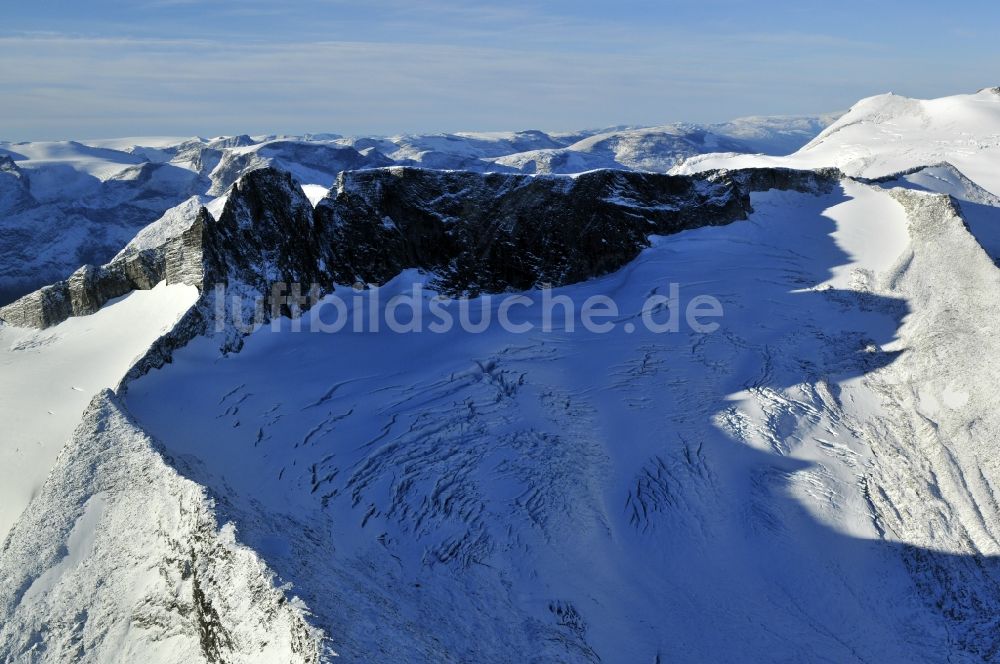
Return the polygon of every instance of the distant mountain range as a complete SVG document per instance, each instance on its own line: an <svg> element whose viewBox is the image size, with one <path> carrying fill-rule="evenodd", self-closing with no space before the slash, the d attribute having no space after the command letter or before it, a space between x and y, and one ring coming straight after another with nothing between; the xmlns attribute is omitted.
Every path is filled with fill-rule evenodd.
<svg viewBox="0 0 1000 664"><path fill-rule="evenodd" d="M539 131L355 137L322 134L302 136L239 136L208 139L143 138L111 140L20 143L0 143L0 305L44 284L66 276L82 263L105 263L142 228L166 214L176 216L175 206L206 204L222 195L243 173L271 166L290 172L315 200L327 191L341 171L401 165L435 169L514 173L572 173L608 168L665 172L690 156L716 151L788 154L816 136L835 116L746 118L718 125L675 124L648 128L621 127L597 131L552 134Z"/></svg>

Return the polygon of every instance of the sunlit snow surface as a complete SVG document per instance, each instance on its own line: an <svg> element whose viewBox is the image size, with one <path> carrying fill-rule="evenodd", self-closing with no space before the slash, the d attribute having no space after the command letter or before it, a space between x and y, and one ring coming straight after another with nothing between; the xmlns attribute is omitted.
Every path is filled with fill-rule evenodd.
<svg viewBox="0 0 1000 664"><path fill-rule="evenodd" d="M721 168L784 167L803 169L837 167L849 176L882 179L883 188L901 187L950 195L960 202L963 216L976 239L996 262L1000 263L1000 161L1000 88L989 88L979 92L929 100L912 99L891 94L881 95L862 100L804 147L788 156L775 156L719 153L694 156L672 170L677 173L692 173Z"/></svg>
<svg viewBox="0 0 1000 664"><path fill-rule="evenodd" d="M946 160L982 187L1000 196L1000 170L996 166L1000 156L1000 89L985 89L977 93L926 100L912 99L891 94L875 96L861 101L804 147L788 157L768 157L761 155L709 155L693 157L675 170L679 172L693 172L715 168L734 168L777 165L798 168L839 167L849 175L876 178L921 166L930 166Z"/></svg>
<svg viewBox="0 0 1000 664"><path fill-rule="evenodd" d="M321 200L329 194L330 188L325 186L313 184L303 184L302 188L308 199L314 206Z"/></svg>
<svg viewBox="0 0 1000 664"><path fill-rule="evenodd" d="M197 481L211 488L245 540L301 595L342 655L432 660L469 654L500 661L563 657L576 661L760 660L937 659L946 644L991 648L978 623L947 618L934 604L952 600L943 576L981 573L967 553L996 553L996 524L984 515L992 491L979 468L996 454L997 400L983 388L991 380L967 350L995 346L981 306L962 294L974 289L994 304L1000 291L995 267L956 217L910 215L886 192L851 182L828 195L771 192L755 195L750 220L658 239L631 264L615 274L557 291L579 303L594 293L613 297L622 312L614 333L566 332L417 334L291 331L258 331L238 354L222 357L207 338L178 351L173 364L132 384L125 402L138 419ZM724 304L722 328L712 334L648 332L636 317L646 297L666 290L679 283L682 307L694 295L711 294ZM382 302L420 276L409 272L382 289ZM930 293L924 283L947 278L957 262L962 278ZM941 457L964 434L972 447ZM964 331L948 339L934 334L943 324ZM985 605L974 582L956 584ZM974 436L960 433L968 417L979 421ZM963 314L981 316L972 327L956 325ZM946 356L955 374L934 368ZM955 382L958 372L984 384Z"/></svg>
<svg viewBox="0 0 1000 664"><path fill-rule="evenodd" d="M42 331L0 325L0 443L0 540L4 536L46 478L59 452L78 423L85 408L95 394L105 388L114 388L137 358L145 352L153 341L170 329L197 298L197 289L192 286L161 284L149 291L138 291L108 303L94 315L71 318L61 324Z"/></svg>

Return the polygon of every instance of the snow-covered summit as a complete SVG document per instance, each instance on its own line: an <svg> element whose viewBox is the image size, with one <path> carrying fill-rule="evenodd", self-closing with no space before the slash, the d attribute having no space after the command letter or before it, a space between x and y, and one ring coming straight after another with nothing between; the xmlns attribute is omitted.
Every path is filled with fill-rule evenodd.
<svg viewBox="0 0 1000 664"><path fill-rule="evenodd" d="M924 166L948 162L988 191L1000 195L1000 171L996 166L1000 153L1000 93L997 88L986 88L976 93L956 95L930 100L913 99L889 93L861 100L801 149L786 157L751 155L706 155L693 157L675 170L679 172L692 172L706 169L777 165L799 168L836 167L850 175L877 178Z"/></svg>

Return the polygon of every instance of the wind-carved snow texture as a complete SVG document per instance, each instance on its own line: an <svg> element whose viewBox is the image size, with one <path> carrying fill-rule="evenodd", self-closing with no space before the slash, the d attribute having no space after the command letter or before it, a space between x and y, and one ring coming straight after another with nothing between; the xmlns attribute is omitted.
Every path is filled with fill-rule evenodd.
<svg viewBox="0 0 1000 664"><path fill-rule="evenodd" d="M1000 521L993 494L997 407L987 366L969 348L989 348L996 289L997 271L947 199L847 182L829 194L770 191L752 195L754 211L745 222L662 237L617 273L555 290L579 303L592 294L613 294L621 309L616 330L605 335L562 331L516 335L492 328L484 334L294 333L286 320L283 333L253 333L239 353L221 359L211 339L198 339L174 353L172 365L131 382L126 398L129 410L214 497L242 537L311 606L311 620L345 658L420 661L619 661L694 660L975 661L996 657L994 620L1000 601L992 525ZM646 297L673 282L691 296L711 292L726 308L721 329L712 334L628 332ZM424 277L410 270L381 289L382 303ZM962 356L952 374L938 364Z"/></svg>
<svg viewBox="0 0 1000 664"><path fill-rule="evenodd" d="M151 440L132 422L109 390L94 398L72 440L61 454L50 477L0 548L0 650L5 662L71 662L102 664L109 662L189 663L208 662L318 663L322 636L307 620L307 610L299 600L288 601L283 591L275 587L271 573L253 551L238 543L232 525L218 529L211 501L202 488L171 469Z"/></svg>
<svg viewBox="0 0 1000 664"><path fill-rule="evenodd" d="M123 302L108 300L129 288L140 288L163 277L166 283L149 291L154 295L164 289L178 289L179 282L202 288L207 279L230 279L230 287L252 281L259 293L266 277L290 280L311 278L320 265L313 253L297 251L294 246L310 246L310 242L286 244L296 233L280 237L283 229L310 233L314 212L288 174L263 169L246 177L231 193L217 220L201 210L193 223L179 235L165 234L165 245L124 252L121 258L104 268L84 268L67 283L58 284L5 309L37 327L53 326L45 332L6 327L17 347L18 339L59 338L66 328L90 325L105 313L125 311ZM663 230L678 230L677 223L687 223L684 208L700 200L737 219L749 208L747 188L755 178L781 179L786 185L818 190L831 187L830 177L808 173L742 174L738 177L681 178L597 173L581 180L541 181L542 193L574 191L578 184L590 183L590 199L611 192L618 197L604 212L608 223L615 223L615 215L634 216L641 224L647 214L661 221ZM171 353L204 330L206 302L203 298L151 347L127 374L132 378L172 360ZM548 459L552 452L549 443L559 440L559 435L529 431L512 432L509 444L519 453L506 462L521 471L528 486L552 482L557 473L524 461ZM483 555L476 550L490 543L490 535L485 530L470 536L466 533L442 541L426 555L445 564L454 559L470 561ZM638 206L648 187L678 189L680 194L659 206ZM493 363L479 365L479 372L507 396L515 394L516 384L493 372ZM546 522L543 498L536 493L525 493L521 500L534 522ZM584 631L576 609L556 603L553 610L562 625L571 625L578 636ZM314 437L322 435L348 414L333 415L305 435L301 445L308 446ZM313 464L315 490L336 477L337 471ZM573 463L589 460L570 444L559 461L573 469ZM561 392L547 391L544 401L573 413ZM369 482L360 471L351 484L360 496L370 490ZM47 617L30 614L31 602L17 602L14 610L25 609L32 620L48 626ZM567 472L565 484L569 492L582 472ZM701 224L733 220L716 214L699 219ZM574 514L576 500L568 499L560 511L566 515ZM566 436L576 431L573 420L557 428ZM57 562L47 577L58 577L66 570ZM420 508L406 505L400 512L406 518ZM96 652L107 646L96 637L90 648ZM443 185L455 177L441 174L436 180ZM127 377L117 389L123 395L130 383ZM647 240L636 235L635 253ZM439 470L433 464L421 470L427 475ZM374 458L371 472L384 473ZM65 535L70 545L76 539L75 530ZM42 460L37 471L49 471L49 465ZM262 427L257 434L258 443L266 436ZM495 520L476 522L481 529ZM11 651L28 646L15 642ZM535 206L548 199L534 197ZM589 204L586 194L577 204ZM38 300L55 304L38 306ZM16 435L31 435L27 429ZM524 177L514 183L524 185Z"/></svg>

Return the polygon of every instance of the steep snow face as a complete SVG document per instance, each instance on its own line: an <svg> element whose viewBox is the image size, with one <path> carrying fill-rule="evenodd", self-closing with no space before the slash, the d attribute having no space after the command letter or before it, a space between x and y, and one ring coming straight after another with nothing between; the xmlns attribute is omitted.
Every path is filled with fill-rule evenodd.
<svg viewBox="0 0 1000 664"><path fill-rule="evenodd" d="M836 226L831 236L839 248L848 254L850 261L832 268L831 278L817 286L850 290L858 285L857 280L863 275L881 274L892 267L907 248L910 241L905 214L899 203L878 189L848 181L843 185L849 199L824 211L824 215L833 220Z"/></svg>
<svg viewBox="0 0 1000 664"><path fill-rule="evenodd" d="M592 294L611 295L619 309L613 332L596 335L557 321L554 331L541 332L538 302L512 317L535 330L398 334L386 329L353 332L355 321L386 305L423 276L408 271L379 291L347 294L360 308L317 307L305 321L251 334L241 353L220 357L213 339L199 339L175 353L173 363L130 384L125 404L141 425L222 502L223 515L282 578L294 582L335 649L349 659L621 661L694 660L865 660L976 661L999 646L991 617L1000 609L1000 571L989 554L997 553L1000 409L983 353L995 354L1000 292L997 270L944 197L847 183L830 194L767 191L753 196L754 212L747 221L662 237L619 272L555 291L580 306ZM716 332L653 332L640 322L649 294L668 294L677 283L679 302L650 314L658 323L698 294L717 297L725 313ZM317 331L339 316L348 320L337 334ZM496 321L499 301L475 299ZM439 303L417 298L425 321Z"/></svg>
<svg viewBox="0 0 1000 664"><path fill-rule="evenodd" d="M315 206L324 198L329 194L331 188L314 184L303 184L302 188L309 201Z"/></svg>
<svg viewBox="0 0 1000 664"><path fill-rule="evenodd" d="M1000 272L967 229L956 205L946 196L896 189L891 193L907 212L910 245L895 266L881 275L881 287L888 287L911 303L911 311L900 331L900 360L872 378L873 388L882 394L888 417L866 423L871 438L879 443L875 451L887 460L875 465L873 502L884 515L882 526L891 536L927 549L975 553L993 556L1000 554L1000 509L997 502L1000 479L1000 395L995 388L996 367L992 360L1000 355L1000 297ZM983 615L970 609L985 598L984 606L994 606L997 586L996 558L982 564L987 578L974 582L971 577L979 573L971 566L961 572L928 568L916 556L908 564L919 566L922 583L934 586L932 578L937 571L953 578L933 589L937 602L947 606L956 594L965 593L957 613L964 621L995 619L995 607ZM981 653L995 653L986 648L995 638L973 645Z"/></svg>
<svg viewBox="0 0 1000 664"><path fill-rule="evenodd" d="M985 89L977 93L927 100L911 99L891 94L876 96L861 101L799 151L787 157L712 155L694 157L679 168L678 173L709 169L780 165L797 168L838 167L849 175L876 178L924 166L948 162L981 186L995 194L1000 194L1000 175L995 166L1000 156L1000 92L996 89Z"/></svg>
<svg viewBox="0 0 1000 664"><path fill-rule="evenodd" d="M110 303L93 315L74 318L43 331L0 325L0 420L3 424L0 434L0 540L4 537L32 497L36 495L89 401L99 390L116 386L136 358L146 351L152 342L171 328L197 298L197 288L183 285L166 286L162 284L149 291L138 291Z"/></svg>
<svg viewBox="0 0 1000 664"><path fill-rule="evenodd" d="M307 623L305 606L274 587L272 575L254 552L237 543L232 525L218 529L212 502L200 486L182 477L162 458L152 442L125 414L113 394L106 390L94 399L45 483L0 550L0 656L6 662L105 664L112 662L179 664L217 662L315 664L321 659L321 634Z"/></svg>

